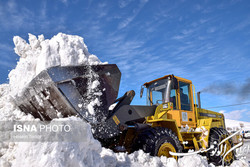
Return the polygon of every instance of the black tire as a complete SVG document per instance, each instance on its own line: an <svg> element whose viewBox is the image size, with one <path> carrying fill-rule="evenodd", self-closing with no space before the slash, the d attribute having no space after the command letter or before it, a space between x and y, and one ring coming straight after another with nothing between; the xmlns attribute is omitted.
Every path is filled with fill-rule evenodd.
<svg viewBox="0 0 250 167"><path fill-rule="evenodd" d="M214 145L214 149L210 151L207 154L208 160L211 164L212 163L217 166L222 165L223 156L222 153L220 155L216 155L218 154L213 152L220 149L218 146L219 143L224 139L229 136L229 134L225 129L221 128L217 128L215 127L210 129L209 142L209 149L211 145ZM235 151L233 151L227 155L224 161L224 165L225 165L229 166L235 159ZM229 139L226 144L227 144L226 150L228 151L228 150L234 146L232 141L233 140Z"/></svg>
<svg viewBox="0 0 250 167"><path fill-rule="evenodd" d="M138 138L136 144L137 145L137 149L142 149L144 152L149 153L153 156L159 156L164 155L168 157L172 157L171 155L162 154L161 155L162 151L164 148L166 150L166 146L170 146L170 148L174 148L174 150L172 149L171 151L174 152L182 152L182 147L178 138L171 130L166 128L160 127L156 127L154 128L148 128L138 135ZM161 152L159 152L159 148L160 150ZM165 152L169 152L169 151L165 151ZM173 157L175 158L177 159L177 157Z"/></svg>

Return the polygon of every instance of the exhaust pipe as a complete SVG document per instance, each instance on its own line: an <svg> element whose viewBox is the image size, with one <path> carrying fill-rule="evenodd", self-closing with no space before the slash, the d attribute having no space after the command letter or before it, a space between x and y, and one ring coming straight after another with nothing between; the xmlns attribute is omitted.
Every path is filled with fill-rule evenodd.
<svg viewBox="0 0 250 167"><path fill-rule="evenodd" d="M200 95L201 92L197 92L198 104L198 108L201 108L201 104Z"/></svg>

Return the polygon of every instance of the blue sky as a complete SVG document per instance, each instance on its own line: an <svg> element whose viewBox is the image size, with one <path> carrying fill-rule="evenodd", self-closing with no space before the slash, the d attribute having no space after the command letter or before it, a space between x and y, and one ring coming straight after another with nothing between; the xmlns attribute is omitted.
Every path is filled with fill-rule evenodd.
<svg viewBox="0 0 250 167"><path fill-rule="evenodd" d="M250 4L248 0L196 1L138 0L88 0L84 1L76 0L68 0L38 1L24 0L20 1L14 0L0 0L0 66L1 74L0 83L6 83L9 71L15 67L18 57L14 52L13 36L17 35L27 40L29 33L36 35L44 34L45 38L50 38L60 32L82 36L91 53L97 55L101 60L118 65L122 73L122 81L120 87L120 96L128 90L135 89L136 95L133 104L145 104L145 99L139 99L139 89L143 83L168 74L172 74L192 80L197 90L209 90L202 93L202 104L203 108L250 102L250 22ZM245 121L250 121L250 104L230 107L216 108L212 110L224 112L227 118ZM231 89L227 92L224 88Z"/></svg>

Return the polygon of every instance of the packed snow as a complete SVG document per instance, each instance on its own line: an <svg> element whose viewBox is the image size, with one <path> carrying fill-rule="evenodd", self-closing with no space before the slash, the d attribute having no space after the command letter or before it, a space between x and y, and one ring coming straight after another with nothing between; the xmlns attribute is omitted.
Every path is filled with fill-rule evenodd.
<svg viewBox="0 0 250 167"><path fill-rule="evenodd" d="M199 155L185 156L177 161L173 158L159 157L153 157L141 150L135 152L131 154L123 153L115 153L107 148L102 148L100 143L93 138L89 124L83 122L85 128L81 130L85 138L80 142L0 142L0 167L64 167L69 166L80 167L91 166L95 167L137 166L148 166L157 167L161 166L176 167L204 167L213 166L206 161L206 157ZM27 121L36 121L33 116L25 114L18 109L13 102L12 97L21 92L25 85L41 71L49 67L56 66L76 65L85 64L100 64L102 63L96 56L89 53L87 47L84 42L82 37L60 33L50 39L44 39L43 34L37 37L29 33L29 43L17 36L14 37L15 51L20 57L16 67L9 74L9 84L4 84L0 85L0 121L18 120ZM98 105L99 100L95 100L88 105L90 112L94 114L93 105ZM239 160L234 162L231 166L247 166L245 161ZM66 121L79 120L81 118L73 117L67 118L59 118L52 121L62 120ZM99 83L95 80L89 87L96 88Z"/></svg>

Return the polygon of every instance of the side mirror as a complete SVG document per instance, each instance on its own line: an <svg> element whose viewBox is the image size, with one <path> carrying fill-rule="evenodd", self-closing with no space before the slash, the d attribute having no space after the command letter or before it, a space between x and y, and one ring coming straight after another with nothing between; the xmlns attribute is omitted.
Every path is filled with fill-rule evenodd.
<svg viewBox="0 0 250 167"><path fill-rule="evenodd" d="M144 90L144 86L142 84L140 92L140 98L142 98Z"/></svg>

